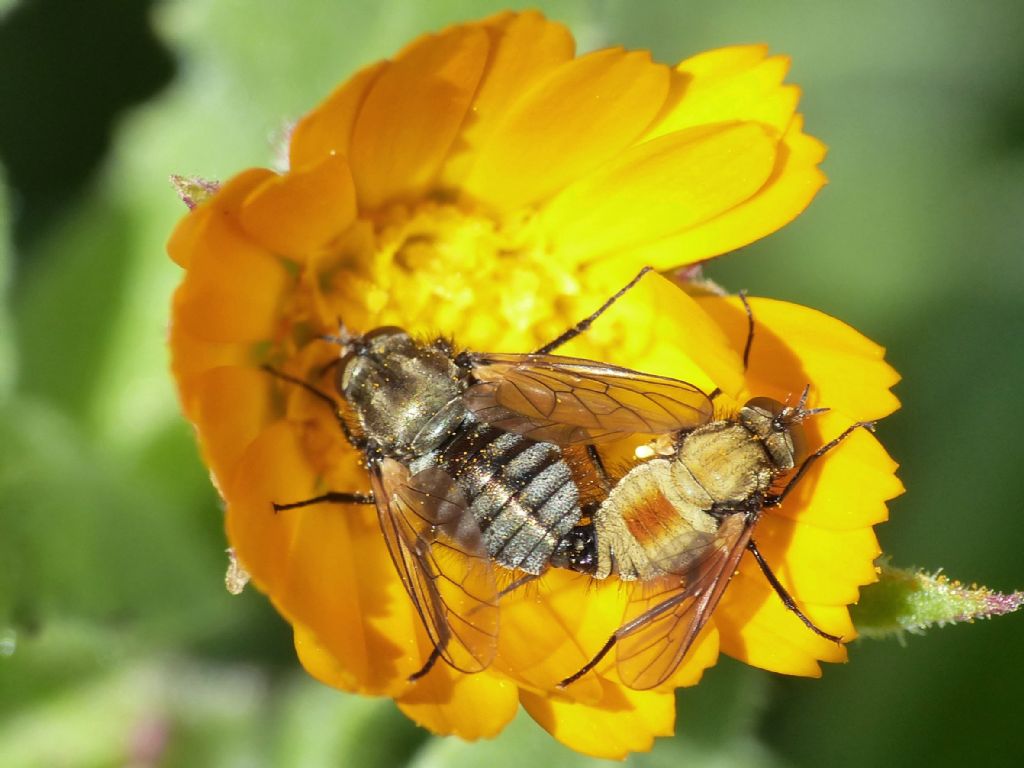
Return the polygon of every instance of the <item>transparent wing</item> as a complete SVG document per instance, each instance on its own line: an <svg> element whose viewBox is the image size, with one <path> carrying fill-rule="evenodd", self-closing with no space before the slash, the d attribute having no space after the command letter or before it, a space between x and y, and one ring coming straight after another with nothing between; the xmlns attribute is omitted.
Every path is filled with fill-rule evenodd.
<svg viewBox="0 0 1024 768"><path fill-rule="evenodd" d="M462 492L450 477L440 469L433 468L411 475L405 465L385 458L371 475L380 525L394 566L434 646L434 654L417 676L427 671L437 656L456 669L468 673L481 671L491 664L496 650L498 630L498 590L492 561L486 555L480 531L466 505Z"/></svg>
<svg viewBox="0 0 1024 768"><path fill-rule="evenodd" d="M703 555L693 560L686 573L677 574L639 587L627 606L624 625L615 632L617 668L621 681L632 689L644 690L656 687L667 680L681 664L693 642L712 614L732 576L751 536L753 524L745 522L743 515L737 514L725 519L714 543L707 545Z"/></svg>
<svg viewBox="0 0 1024 768"><path fill-rule="evenodd" d="M498 427L536 440L566 445L611 441L633 434L660 434L691 429L712 420L713 412L711 401L703 391L686 382L583 359L539 354L488 354L473 356L473 375L477 382L464 395L465 404L479 419Z"/></svg>

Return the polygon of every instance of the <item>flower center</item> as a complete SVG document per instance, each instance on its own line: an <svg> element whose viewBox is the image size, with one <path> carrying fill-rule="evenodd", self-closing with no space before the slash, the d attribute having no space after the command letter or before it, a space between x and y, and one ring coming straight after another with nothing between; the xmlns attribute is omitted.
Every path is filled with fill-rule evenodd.
<svg viewBox="0 0 1024 768"><path fill-rule="evenodd" d="M376 326L395 324L424 335L455 334L459 343L477 349L528 349L556 336L576 319L570 298L581 293L580 276L551 258L532 215L501 223L450 204L427 202L412 208L396 205L373 223L364 221L354 227L333 257L316 266L324 300L334 314L359 332Z"/></svg>

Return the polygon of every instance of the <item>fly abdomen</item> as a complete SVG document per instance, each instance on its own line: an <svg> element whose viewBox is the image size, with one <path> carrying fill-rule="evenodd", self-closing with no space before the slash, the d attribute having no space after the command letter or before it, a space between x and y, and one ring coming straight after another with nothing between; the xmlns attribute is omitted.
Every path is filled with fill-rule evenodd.
<svg viewBox="0 0 1024 768"><path fill-rule="evenodd" d="M580 519L578 488L559 448L479 423L471 423L431 457L431 463L449 473L465 492L470 511L482 531L488 554L500 565L538 575L546 568L557 543Z"/></svg>

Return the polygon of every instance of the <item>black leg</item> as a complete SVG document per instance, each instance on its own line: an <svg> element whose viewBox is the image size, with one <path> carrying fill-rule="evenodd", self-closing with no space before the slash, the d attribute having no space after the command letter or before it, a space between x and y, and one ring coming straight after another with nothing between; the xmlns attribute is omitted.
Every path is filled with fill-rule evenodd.
<svg viewBox="0 0 1024 768"><path fill-rule="evenodd" d="M321 495L296 502L283 504L273 503L274 513L282 511L304 507L322 503L355 504L375 504L375 497L371 494L361 493L329 492Z"/></svg>
<svg viewBox="0 0 1024 768"><path fill-rule="evenodd" d="M598 310L563 333L555 339L536 350L534 354L546 354L551 352L586 331L596 319L613 305L619 299L639 282L642 277L654 269L648 266L643 268L634 278L605 302Z"/></svg>
<svg viewBox="0 0 1024 768"><path fill-rule="evenodd" d="M599 664L603 658L607 655L618 641L617 633L612 635L598 653L580 669L576 672L558 683L557 687L564 688L581 678Z"/></svg>
<svg viewBox="0 0 1024 768"><path fill-rule="evenodd" d="M743 363L744 373L748 369L750 353L754 336L755 325L753 312L746 295L746 291L740 291L738 294L746 313L748 322L748 331L743 353Z"/></svg>
<svg viewBox="0 0 1024 768"><path fill-rule="evenodd" d="M499 601L517 589L539 578L539 575L527 574L516 579L507 586L498 592L495 599ZM474 608L469 614L470 615L476 611Z"/></svg>
<svg viewBox="0 0 1024 768"><path fill-rule="evenodd" d="M278 370L269 365L265 364L260 367L273 376L302 388L329 406L333 413L345 438L354 448L361 450L366 447L365 439L353 433L344 418L336 400L328 394L320 390L308 382Z"/></svg>
<svg viewBox="0 0 1024 768"><path fill-rule="evenodd" d="M586 448L587 454L603 487L606 494L611 491L613 484L602 459L596 448L593 444L589 444Z"/></svg>
<svg viewBox="0 0 1024 768"><path fill-rule="evenodd" d="M764 503L764 507L778 506L796 485L813 463L838 445L855 431L862 428L872 432L876 423L864 421L856 423L846 429L838 436L818 449L812 454L806 458L779 494L768 497Z"/></svg>
<svg viewBox="0 0 1024 768"><path fill-rule="evenodd" d="M427 660L422 667L407 678L408 682L412 683L417 681L429 673L436 663L442 656L442 647L435 646Z"/></svg>
<svg viewBox="0 0 1024 768"><path fill-rule="evenodd" d="M754 541L750 539L746 547L753 555L763 573L776 593L780 598L787 609L792 612L811 630L820 637L838 643L842 642L840 637L825 632L819 628L803 613L772 571L758 549Z"/></svg>

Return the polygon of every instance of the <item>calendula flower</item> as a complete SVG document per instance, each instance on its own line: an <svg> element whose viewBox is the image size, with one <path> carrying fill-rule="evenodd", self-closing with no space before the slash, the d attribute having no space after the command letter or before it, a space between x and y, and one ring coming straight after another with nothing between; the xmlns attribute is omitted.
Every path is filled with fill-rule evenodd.
<svg viewBox="0 0 1024 768"><path fill-rule="evenodd" d="M262 368L267 366L333 393L330 366L340 350L323 335L395 324L423 338L449 334L469 350L528 352L541 346L590 313L645 264L663 270L692 265L765 236L799 215L822 185L822 144L803 133L796 88L782 83L789 62L758 45L727 48L688 58L674 68L652 62L647 53L613 48L576 56L569 31L535 13L505 14L419 38L393 58L361 70L297 123L291 136L287 171L245 170L213 191L192 185L203 200L179 223L168 249L186 275L174 298L171 346L181 401L227 508L226 528L238 565L293 626L298 657L313 677L344 690L393 697L408 716L433 731L471 739L494 736L522 706L560 741L582 752L615 758L645 748L674 729L674 687L695 683L721 650L757 666L791 674L818 675L818 660L844 661L845 648L815 635L781 605L755 564L745 559L709 623L673 677L657 690L633 691L618 681L613 657L563 690L556 683L585 665L620 623L630 586L555 569L501 600L498 654L486 670L470 676L439 662L422 680L408 682L433 649L391 562L372 507L319 504L274 514L273 506L330 491L369 491L368 475L325 402ZM791 400L810 384L810 404L832 408L807 423L812 443L826 441L854 421L880 418L898 406L888 389L897 380L878 347L831 317L792 304L752 299L757 332L748 369L742 363L747 318L736 297L691 294L662 276L650 275L562 352L686 380L707 391L722 390L715 406L727 415L750 394ZM874 576L878 546L870 526L885 519L885 500L900 492L892 463L872 436L859 430L812 469L783 507L769 511L755 532L762 551L785 586L823 631L854 637L846 607Z"/></svg>

